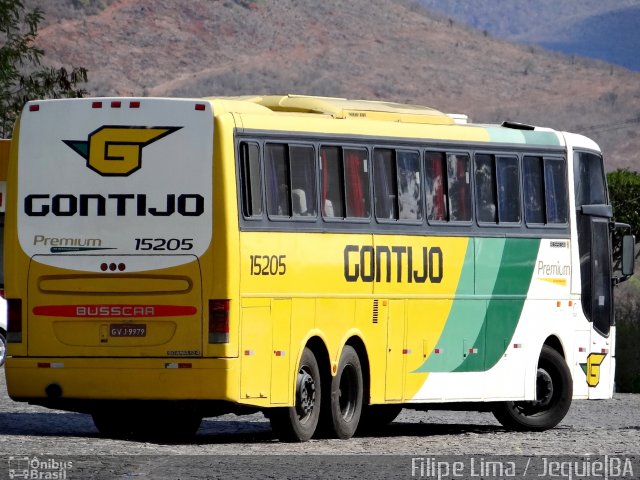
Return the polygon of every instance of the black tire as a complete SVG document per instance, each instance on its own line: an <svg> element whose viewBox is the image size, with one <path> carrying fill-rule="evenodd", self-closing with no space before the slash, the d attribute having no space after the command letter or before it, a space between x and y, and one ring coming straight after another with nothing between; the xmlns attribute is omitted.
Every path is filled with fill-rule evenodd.
<svg viewBox="0 0 640 480"><path fill-rule="evenodd" d="M272 409L268 412L271 425L274 432L281 441L302 442L309 440L315 433L320 414L322 393L320 372L317 361L312 351L305 347L301 357L296 380L295 406L291 407L277 408Z"/></svg>
<svg viewBox="0 0 640 480"><path fill-rule="evenodd" d="M390 404L386 405L363 405L358 429L358 433L373 433L388 425L395 420L402 410L402 406L397 404Z"/></svg>
<svg viewBox="0 0 640 480"><path fill-rule="evenodd" d="M541 431L553 428L561 422L570 408L573 391L573 384L570 371L563 357L554 348L544 345L538 363L537 386L537 401L511 401L498 403L493 411L494 416L505 427L513 430L528 431Z"/></svg>
<svg viewBox="0 0 640 480"><path fill-rule="evenodd" d="M330 396L326 397L327 410L324 418L323 425L329 436L344 439L351 438L355 433L361 417L363 400L363 377L361 363L357 353L351 346L346 345L343 349L335 376L331 380Z"/></svg>
<svg viewBox="0 0 640 480"><path fill-rule="evenodd" d="M6 337L2 331L0 331L0 367L2 367L6 361L7 353Z"/></svg>

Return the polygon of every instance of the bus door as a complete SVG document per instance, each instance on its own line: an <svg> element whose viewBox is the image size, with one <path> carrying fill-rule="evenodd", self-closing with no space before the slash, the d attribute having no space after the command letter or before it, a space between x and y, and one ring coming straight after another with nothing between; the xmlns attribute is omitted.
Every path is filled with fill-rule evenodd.
<svg viewBox="0 0 640 480"><path fill-rule="evenodd" d="M612 377L615 365L611 357L613 338L610 328L614 325L613 306L611 240L609 227L612 215L611 207L608 203L603 165L601 156L590 152L574 152L574 172L577 226L580 267L582 309L586 317L592 323L590 348L587 354L586 364L582 366L589 389L589 398L606 398L613 383Z"/></svg>

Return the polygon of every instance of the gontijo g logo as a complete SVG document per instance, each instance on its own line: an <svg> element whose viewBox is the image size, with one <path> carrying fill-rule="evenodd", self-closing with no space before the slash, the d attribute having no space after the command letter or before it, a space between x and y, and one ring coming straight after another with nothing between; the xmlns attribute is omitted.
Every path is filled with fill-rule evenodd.
<svg viewBox="0 0 640 480"><path fill-rule="evenodd" d="M142 149L150 144L163 138L182 128L183 127L145 127L123 126L103 126L89 134L87 140L63 140L63 142L81 156L87 160L87 167L104 176L128 176L141 168L142 154Z"/></svg>

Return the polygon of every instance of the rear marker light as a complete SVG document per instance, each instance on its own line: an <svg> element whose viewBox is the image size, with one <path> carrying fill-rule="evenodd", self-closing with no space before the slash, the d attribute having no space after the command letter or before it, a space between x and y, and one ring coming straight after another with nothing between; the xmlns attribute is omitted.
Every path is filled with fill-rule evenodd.
<svg viewBox="0 0 640 480"><path fill-rule="evenodd" d="M29 111L34 112L35 112L39 111L40 107L38 104L33 104L29 106Z"/></svg>
<svg viewBox="0 0 640 480"><path fill-rule="evenodd" d="M253 350L245 350L244 353L245 356L253 356L255 355L255 351Z"/></svg>
<svg viewBox="0 0 640 480"><path fill-rule="evenodd" d="M96 101L92 102L92 108L96 109L101 108L102 108L102 102L100 101Z"/></svg>
<svg viewBox="0 0 640 480"><path fill-rule="evenodd" d="M609 351L609 349L607 348L602 348L601 351L602 354L607 354Z"/></svg>
<svg viewBox="0 0 640 480"><path fill-rule="evenodd" d="M204 104L196 104L195 106L195 110L198 111L204 111L206 109L206 105Z"/></svg>
<svg viewBox="0 0 640 480"><path fill-rule="evenodd" d="M522 344L518 343L514 343L513 346L514 349L522 348Z"/></svg>
<svg viewBox="0 0 640 480"><path fill-rule="evenodd" d="M130 108L140 108L140 102L138 101L131 101L129 105Z"/></svg>
<svg viewBox="0 0 640 480"><path fill-rule="evenodd" d="M579 352L582 353L586 352L586 348L584 347L579 347Z"/></svg>
<svg viewBox="0 0 640 480"><path fill-rule="evenodd" d="M111 103L111 107L114 108L121 108L121 101L112 101Z"/></svg>
<svg viewBox="0 0 640 480"><path fill-rule="evenodd" d="M229 316L230 300L226 299L219 299L215 300L209 300L209 344L221 344L229 342Z"/></svg>
<svg viewBox="0 0 640 480"><path fill-rule="evenodd" d="M478 349L476 348L469 348L468 350L468 354L476 354L478 353Z"/></svg>
<svg viewBox="0 0 640 480"><path fill-rule="evenodd" d="M434 351L435 354L439 354L443 353L443 349L440 348L436 348Z"/></svg>
<svg viewBox="0 0 640 480"><path fill-rule="evenodd" d="M287 354L286 353L285 351L281 351L277 350L273 352L276 357L283 357Z"/></svg>
<svg viewBox="0 0 640 480"><path fill-rule="evenodd" d="M403 348L402 353L406 355L407 354L411 354L412 352L412 350L410 349L404 349Z"/></svg>

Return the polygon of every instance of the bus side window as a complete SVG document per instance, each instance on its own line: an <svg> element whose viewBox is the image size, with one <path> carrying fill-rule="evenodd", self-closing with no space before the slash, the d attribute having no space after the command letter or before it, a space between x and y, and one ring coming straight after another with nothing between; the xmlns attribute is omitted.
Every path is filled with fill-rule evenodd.
<svg viewBox="0 0 640 480"><path fill-rule="evenodd" d="M292 145L289 147L291 190L292 197L291 200L293 217L315 217L317 213L316 202L316 177L314 149L310 146L298 145Z"/></svg>
<svg viewBox="0 0 640 480"><path fill-rule="evenodd" d="M320 154L322 177L321 207L323 216L329 218L345 218L343 180L343 176L341 156L341 151L340 147L329 146L321 147Z"/></svg>
<svg viewBox="0 0 640 480"><path fill-rule="evenodd" d="M421 177L420 160L420 156L418 152L410 151L397 151L397 161L399 218L409 220L422 220L422 215Z"/></svg>
<svg viewBox="0 0 640 480"><path fill-rule="evenodd" d="M351 148L343 148L344 171L346 200L346 213L348 218L368 218L370 215L370 196L368 158L367 149Z"/></svg>
<svg viewBox="0 0 640 480"><path fill-rule="evenodd" d="M468 154L450 154L447 154L448 199L449 201L449 221L467 222L471 221L472 215L472 205L470 179L470 159Z"/></svg>
<svg viewBox="0 0 640 480"><path fill-rule="evenodd" d="M568 220L567 191L566 182L565 161L558 159L545 159L544 165L547 217L547 223L554 224L566 224Z"/></svg>
<svg viewBox="0 0 640 480"><path fill-rule="evenodd" d="M498 201L498 216L500 223L519 223L521 219L520 184L519 161L517 157L505 156L498 156L496 159L496 173Z"/></svg>
<svg viewBox="0 0 640 480"><path fill-rule="evenodd" d="M425 182L427 213L427 219L431 221L446 221L448 218L447 206L448 208L447 195L448 184L447 179L447 168L445 162L445 154L438 152L427 152L425 159Z"/></svg>
<svg viewBox="0 0 640 480"><path fill-rule="evenodd" d="M546 223L545 203L543 177L544 175L542 157L524 156L524 176L525 210L525 220L527 224L542 224Z"/></svg>
<svg viewBox="0 0 640 480"><path fill-rule="evenodd" d="M242 199L243 215L248 218L253 217L261 217L263 212L262 205L262 185L261 178L259 149L258 144L243 142L240 145L242 185Z"/></svg>
<svg viewBox="0 0 640 480"><path fill-rule="evenodd" d="M267 196L267 211L270 216L291 216L291 199L287 149L287 144L272 144L266 144L265 151L266 155L265 170L265 177Z"/></svg>
<svg viewBox="0 0 640 480"><path fill-rule="evenodd" d="M390 149L374 149L374 180L375 188L374 192L375 200L375 214L377 219L398 219L398 211L397 200L398 196L397 187L397 177L395 161L395 151Z"/></svg>
<svg viewBox="0 0 640 480"><path fill-rule="evenodd" d="M497 205L495 171L495 167L492 155L482 154L477 154L475 158L475 180L477 212L479 222L488 223L497 223Z"/></svg>

